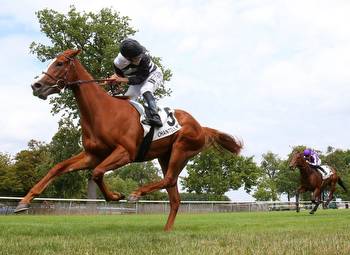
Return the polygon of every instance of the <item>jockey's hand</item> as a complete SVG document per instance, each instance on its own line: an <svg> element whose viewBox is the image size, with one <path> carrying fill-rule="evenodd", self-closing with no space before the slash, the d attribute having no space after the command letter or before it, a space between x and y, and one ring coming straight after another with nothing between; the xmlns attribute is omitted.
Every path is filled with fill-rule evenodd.
<svg viewBox="0 0 350 255"><path fill-rule="evenodd" d="M111 85L118 85L117 79L119 76L115 74L114 74L108 78L110 80L106 82L108 83L106 84Z"/></svg>
<svg viewBox="0 0 350 255"><path fill-rule="evenodd" d="M121 77L117 75L116 74L113 78L118 84L123 83L128 83L128 78L124 77Z"/></svg>

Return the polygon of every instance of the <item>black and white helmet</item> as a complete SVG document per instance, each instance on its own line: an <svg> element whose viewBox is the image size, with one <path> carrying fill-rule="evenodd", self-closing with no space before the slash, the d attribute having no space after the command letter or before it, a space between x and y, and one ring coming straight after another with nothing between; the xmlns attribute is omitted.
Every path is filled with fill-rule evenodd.
<svg viewBox="0 0 350 255"><path fill-rule="evenodd" d="M120 49L120 53L127 59L131 59L145 52L145 48L137 41L133 39L127 38L121 42Z"/></svg>

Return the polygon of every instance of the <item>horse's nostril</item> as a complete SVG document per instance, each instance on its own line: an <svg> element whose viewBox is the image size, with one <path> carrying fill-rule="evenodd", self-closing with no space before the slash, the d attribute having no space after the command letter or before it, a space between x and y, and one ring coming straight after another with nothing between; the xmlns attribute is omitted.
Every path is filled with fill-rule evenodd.
<svg viewBox="0 0 350 255"><path fill-rule="evenodd" d="M40 83L36 83L32 86L37 89L41 88L42 85Z"/></svg>

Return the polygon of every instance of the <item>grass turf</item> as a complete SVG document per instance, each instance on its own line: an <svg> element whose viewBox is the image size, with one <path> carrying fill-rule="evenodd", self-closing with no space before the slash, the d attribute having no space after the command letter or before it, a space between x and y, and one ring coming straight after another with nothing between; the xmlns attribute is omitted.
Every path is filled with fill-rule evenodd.
<svg viewBox="0 0 350 255"><path fill-rule="evenodd" d="M178 214L173 232L162 232L166 221L166 215L120 215L108 216L104 215L90 216L38 216L28 215L0 216L0 254L60 254L64 255L79 254L91 254L95 255L104 254L201 254L296 254L350 254L350 210L320 210L314 215L310 215L305 210L298 214L294 212L265 212L202 214Z"/></svg>

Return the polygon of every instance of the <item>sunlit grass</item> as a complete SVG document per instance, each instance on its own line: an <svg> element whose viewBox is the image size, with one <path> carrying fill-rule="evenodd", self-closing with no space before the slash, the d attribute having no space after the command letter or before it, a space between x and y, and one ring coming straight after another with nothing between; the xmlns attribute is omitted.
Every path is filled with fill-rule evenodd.
<svg viewBox="0 0 350 255"><path fill-rule="evenodd" d="M304 211L298 214L294 212L227 213L215 214L178 214L174 229L171 233L163 232L163 227L166 221L166 215L127 215L105 216L33 216L29 215L17 216L0 216L0 254L62 254L66 255L75 254L188 254L316 254L350 254L350 210L320 210L313 216Z"/></svg>

